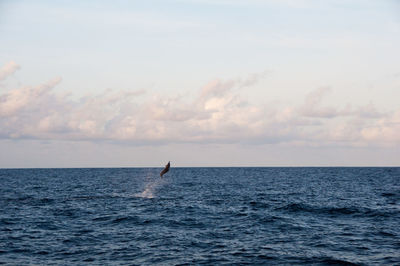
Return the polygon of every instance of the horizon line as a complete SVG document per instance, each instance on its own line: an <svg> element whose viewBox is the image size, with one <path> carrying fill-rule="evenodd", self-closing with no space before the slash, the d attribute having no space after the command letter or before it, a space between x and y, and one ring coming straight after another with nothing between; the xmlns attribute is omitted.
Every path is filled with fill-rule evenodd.
<svg viewBox="0 0 400 266"><path fill-rule="evenodd" d="M368 166L362 165L364 166L357 165L349 166L341 165L325 166L327 165L320 166L314 165L316 166L309 165L305 166L297 165L291 166L175 166L170 168L399 168L400 165L394 166L388 165L382 166L376 165ZM41 169L130 169L128 168L135 169L153 168L156 169L165 167L163 166L108 166L110 167L104 166L86 166L84 167L0 167L0 170L18 170Z"/></svg>

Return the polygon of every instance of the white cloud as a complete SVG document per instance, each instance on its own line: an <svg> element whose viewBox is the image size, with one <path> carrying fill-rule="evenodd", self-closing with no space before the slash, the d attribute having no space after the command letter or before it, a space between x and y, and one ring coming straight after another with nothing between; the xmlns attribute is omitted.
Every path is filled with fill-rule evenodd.
<svg viewBox="0 0 400 266"><path fill-rule="evenodd" d="M254 74L245 79L214 80L204 86L196 95L189 96L161 95L152 95L143 91L132 92L107 90L98 95L88 95L77 101L65 94L52 90L62 80L58 78L38 86L28 86L8 90L0 96L0 137L4 139L21 139L26 138L56 140L112 141L136 144L156 145L169 142L180 143L278 143L286 145L308 145L313 146L336 145L343 146L400 145L400 111L380 113L371 102L364 106L354 107L350 104L340 107L323 105L323 99L331 89L327 87L317 89L306 95L303 104L296 106L283 106L255 105L244 100L241 96L242 89L255 83L263 74Z"/></svg>
<svg viewBox="0 0 400 266"><path fill-rule="evenodd" d="M393 143L400 143L400 110L386 117L381 118L373 124L369 126L362 129L361 131L362 137L369 141L381 143L389 145Z"/></svg>
<svg viewBox="0 0 400 266"><path fill-rule="evenodd" d="M0 117L5 117L10 116L18 112L22 109L26 109L34 105L37 101L42 99L42 96L46 96L52 88L60 82L62 78L57 78L46 83L36 87L24 87L19 89L13 90L1 96L0 97Z"/></svg>
<svg viewBox="0 0 400 266"><path fill-rule="evenodd" d="M7 63L0 69L0 81L5 79L9 76L13 74L14 72L20 68L20 66L13 61L11 61Z"/></svg>

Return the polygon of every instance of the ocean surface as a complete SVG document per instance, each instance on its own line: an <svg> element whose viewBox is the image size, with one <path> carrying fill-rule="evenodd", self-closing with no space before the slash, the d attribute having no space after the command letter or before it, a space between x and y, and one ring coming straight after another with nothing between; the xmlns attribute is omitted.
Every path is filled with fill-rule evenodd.
<svg viewBox="0 0 400 266"><path fill-rule="evenodd" d="M0 264L15 265L197 265L245 264L259 265L400 265L400 168L176 168L172 168L163 178L159 177L160 168L56 169L0 169Z"/></svg>

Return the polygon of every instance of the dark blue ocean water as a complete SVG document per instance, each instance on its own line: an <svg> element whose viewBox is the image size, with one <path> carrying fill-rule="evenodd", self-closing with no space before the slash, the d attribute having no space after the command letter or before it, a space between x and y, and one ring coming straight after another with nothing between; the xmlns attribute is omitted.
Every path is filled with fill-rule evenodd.
<svg viewBox="0 0 400 266"><path fill-rule="evenodd" d="M159 178L160 168L122 168L115 169L0 169L0 264L21 265L33 264L46 265L104 265L205 264L214 265L249 264L326 265L331 264L400 265L400 168L172 168L163 179Z"/></svg>

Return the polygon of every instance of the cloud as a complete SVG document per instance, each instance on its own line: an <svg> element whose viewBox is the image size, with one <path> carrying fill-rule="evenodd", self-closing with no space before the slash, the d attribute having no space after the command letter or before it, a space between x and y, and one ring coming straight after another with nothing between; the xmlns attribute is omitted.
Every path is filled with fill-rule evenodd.
<svg viewBox="0 0 400 266"><path fill-rule="evenodd" d="M343 106L325 106L322 101L332 89L328 87L318 88L305 96L303 103L296 106L275 106L266 104L256 105L243 99L241 92L247 87L256 84L265 74L251 74L247 78L226 80L213 80L201 88L196 94L189 96L152 94L148 91L122 91L108 90L96 95L87 95L75 101L67 94L54 91L54 87L62 81L60 77L37 86L25 86L8 90L0 95L0 139L77 140L120 142L137 145L158 145L164 143L237 143L258 144L273 143L283 145L323 146L328 145L341 146L400 145L400 110L389 112L380 112L371 102L363 106L353 107L350 103Z"/></svg>
<svg viewBox="0 0 400 266"><path fill-rule="evenodd" d="M302 116L316 118L325 118L330 119L340 117L350 117L352 116L366 118L380 118L385 116L385 114L377 110L375 106L371 103L366 105L355 108L348 104L342 108L338 108L331 106L322 106L323 98L331 92L331 87L320 87L306 95L303 105L298 108L298 111Z"/></svg>
<svg viewBox="0 0 400 266"><path fill-rule="evenodd" d="M305 101L303 106L299 108L300 113L305 116L311 117L330 118L337 116L337 111L335 108L331 107L321 107L320 105L323 98L326 94L330 92L331 89L328 87L321 87L311 92L306 96Z"/></svg>
<svg viewBox="0 0 400 266"><path fill-rule="evenodd" d="M5 79L9 76L11 75L21 67L13 61L11 61L7 63L0 69L0 81Z"/></svg>
<svg viewBox="0 0 400 266"><path fill-rule="evenodd" d="M381 118L373 124L366 127L361 130L361 134L363 138L367 140L372 142L376 142L390 145L392 143L400 143L400 109L389 116Z"/></svg>
<svg viewBox="0 0 400 266"><path fill-rule="evenodd" d="M45 95L56 85L61 81L61 78L57 78L55 79L36 87L25 87L15 90L13 90L1 96L0 97L0 117L10 116L22 110L23 109L27 109L31 106L35 104L39 100L41 100L41 96Z"/></svg>

